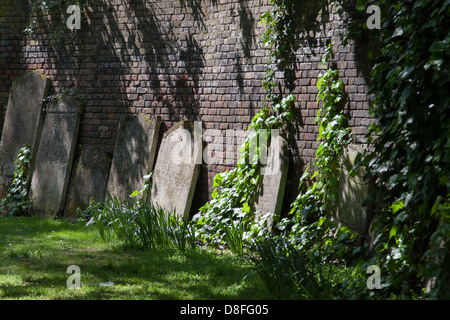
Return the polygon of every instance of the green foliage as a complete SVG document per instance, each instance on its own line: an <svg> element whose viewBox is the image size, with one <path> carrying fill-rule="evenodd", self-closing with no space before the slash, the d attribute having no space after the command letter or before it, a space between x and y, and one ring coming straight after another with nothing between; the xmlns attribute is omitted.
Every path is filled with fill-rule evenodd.
<svg viewBox="0 0 450 320"><path fill-rule="evenodd" d="M261 166L259 149L261 145L268 145L267 141L270 141L272 129L277 129L292 118L292 111L294 100L293 95L289 95L272 107L268 106L255 115L249 127L250 132L240 149L240 158L235 169L216 175L213 186L212 200L207 203L200 209L201 213L193 217L197 227L199 236L206 242L223 244L226 231L230 232L229 228L243 233L243 240L248 239L254 234L262 235L266 230L262 227L266 221L257 218L251 210L256 193L262 177L260 172ZM258 142L256 152L251 152L253 144L262 137L267 140ZM231 226L231 221L240 225L239 230ZM260 134L261 130L266 130L264 134Z"/></svg>
<svg viewBox="0 0 450 320"><path fill-rule="evenodd" d="M9 186L7 194L0 204L2 211L6 212L6 214L14 216L21 215L27 215L29 207L28 192L28 180L32 155L31 154L31 149L29 146L25 146L20 149L17 157L15 161L15 170L13 176L13 180L10 186Z"/></svg>
<svg viewBox="0 0 450 320"><path fill-rule="evenodd" d="M309 267L307 262L292 245L283 241L283 238L273 239L269 238L256 242L255 249L256 255L251 256L254 266L254 271L260 276L271 295L277 299L295 299L309 297L320 292L320 284L316 276Z"/></svg>
<svg viewBox="0 0 450 320"><path fill-rule="evenodd" d="M197 245L197 241L195 232L195 228L193 224L185 221L178 217L171 215L168 222L169 230L169 237L174 245L181 253L185 253L187 248L195 249Z"/></svg>
<svg viewBox="0 0 450 320"><path fill-rule="evenodd" d="M40 11L50 14L52 14L53 13L55 9L62 8L65 10L69 5L77 5L81 7L87 6L86 5L86 1L84 0L31 0L30 3L31 9L31 13L36 13Z"/></svg>
<svg viewBox="0 0 450 320"><path fill-rule="evenodd" d="M317 105L321 105L316 117L316 123L319 123L319 138L320 144L316 152L316 159L313 165L314 170L312 174L309 165L306 169L300 180L298 196L292 204L288 218L283 219L279 225L286 235L304 251L322 255L324 261L335 255L342 257L348 244L355 238L348 229L342 228L336 232L336 226L330 219L330 213L332 206L336 201L336 186L338 182L336 174L337 156L342 153L344 148L351 140L351 130L346 126L347 122L343 113L347 98L343 83L339 80L338 71L333 68L333 53L330 45L323 59L322 63L329 63L330 67L325 73L320 75L317 82L318 92Z"/></svg>
<svg viewBox="0 0 450 320"><path fill-rule="evenodd" d="M350 279L357 277L354 270L348 269L343 265L330 261L323 263L311 259L284 238L269 238L258 240L255 244L255 254L249 258L253 263L253 271L258 274L273 298L278 299L322 299L345 298L353 298L349 289Z"/></svg>
<svg viewBox="0 0 450 320"><path fill-rule="evenodd" d="M378 179L370 200L377 204L375 210L378 217L375 227L379 235L374 244L376 251L374 259L379 262L389 275L387 280L388 290L394 292L405 291L420 292L421 277L431 270L433 275L439 274L438 287L448 282L450 266L448 259L432 259L433 252L444 251L448 257L448 250L428 250L428 241L433 248L443 239L442 232L448 227L448 215L444 214L448 203L450 166L450 120L448 116L450 103L450 64L449 60L450 38L447 25L450 13L450 1L440 1L423 0L419 1L399 1L392 4L386 1L366 1L383 7L382 28L374 38L380 42L381 49L374 61L371 90L375 97L371 110L375 123L369 128L369 146L373 152L366 153L361 161L370 175ZM443 229L435 229L440 220ZM436 260L442 263L436 272Z"/></svg>
<svg viewBox="0 0 450 320"><path fill-rule="evenodd" d="M300 5L301 1L295 0L270 0L271 9L264 14L261 18L261 22L266 26L266 30L262 38L263 43L269 48L269 59L263 86L267 93L267 97L269 101L279 101L280 97L273 91L277 85L275 79L275 70L285 71L285 75L289 77L295 67L296 59L296 42L298 39L300 29L296 22L299 16L305 13Z"/></svg>
<svg viewBox="0 0 450 320"><path fill-rule="evenodd" d="M319 125L318 147L312 173L309 165L300 180L299 194L293 203L288 217L283 219L277 226L284 233L278 238L270 238L256 243L257 255L253 258L255 269L271 293L277 298L326 299L339 296L348 298L350 294L360 295L362 282L358 276L353 274L353 280L345 279L338 279L338 270L346 270L343 263L355 241L355 235L346 227L337 228L331 219L330 213L336 200L337 168L337 157L351 141L351 132L347 125L347 120L344 114L344 108L347 102L347 94L335 68L332 49L330 45L321 62L330 66L325 73L320 75L317 83L318 91L317 102L320 107L315 120Z"/></svg>
<svg viewBox="0 0 450 320"><path fill-rule="evenodd" d="M148 250L154 250L160 248L176 247L180 252L184 253L189 245L193 250L196 246L196 235L194 225L190 222L184 221L173 212L169 212L153 204L151 200L151 185L153 172L144 176L144 185L142 190L134 191L127 200L110 196L99 204L91 199L90 204L85 210L77 213L81 216L89 219L87 225L94 224L97 228L102 239L109 240L113 234L120 241L129 247L141 247Z"/></svg>
<svg viewBox="0 0 450 320"><path fill-rule="evenodd" d="M225 223L222 227L225 232L224 238L229 246L232 253L239 255L243 255L243 248L244 230L245 224L241 221L234 222L236 221L231 220L230 223Z"/></svg>
<svg viewBox="0 0 450 320"><path fill-rule="evenodd" d="M26 34L30 36L34 36L39 26L38 20L42 24L40 21L42 15L46 17L56 12L60 12L66 16L66 9L71 5L78 5L82 12L86 5L86 0L30 0L30 9L31 13L30 17L30 21L27 27L22 31ZM49 39L53 40L57 44L64 44L64 41L68 34L68 29L64 23L56 26L52 26L51 29L52 33L49 33Z"/></svg>
<svg viewBox="0 0 450 320"><path fill-rule="evenodd" d="M267 94L265 104L253 118L248 128L250 132L240 149L240 158L235 169L218 174L214 179L212 199L199 210L202 211L193 218L196 224L198 236L205 242L220 244L228 243L232 248L241 248L241 239L243 244L255 236L261 236L267 232L265 225L265 217L256 217L251 210L258 186L262 179L261 175L260 147L265 144L268 148L273 129L283 130L287 124L295 120L294 111L295 96L291 94L284 97L273 92L277 82L274 77L275 68L285 70L291 64L296 55L281 55L281 53L288 52L281 48L291 45L292 39L288 36L282 36L286 30L280 27L284 22L277 20L282 19L283 15L275 12L289 8L281 9L277 6L273 6L272 11L262 16L262 21L269 26L263 40L270 49L271 59L267 66L267 72L263 84ZM257 147L255 152L250 152L255 143ZM267 141L259 141L262 137ZM288 35L292 35L292 29ZM288 0L293 4L295 1ZM235 249L240 253L240 249Z"/></svg>
<svg viewBox="0 0 450 320"><path fill-rule="evenodd" d="M105 240L110 239L113 233L117 238L118 240L123 242L128 246L133 247L138 245L139 238L137 232L138 227L136 222L137 218L137 201L125 201L119 198L114 198L112 199L108 199L100 203L96 203L91 200L89 207L85 210L91 215L87 226L94 224L98 229L101 237Z"/></svg>
<svg viewBox="0 0 450 320"><path fill-rule="evenodd" d="M154 250L158 248L167 248L173 246L177 248L181 252L185 252L188 245L195 248L195 233L191 224L183 221L172 212L168 212L149 203L145 203L137 198L131 198L125 201L119 198L112 198L99 203L92 201L89 206L84 212L84 216L89 217L88 225L94 224L98 229L100 236L106 240L110 239L113 235L126 246L131 247L141 247L148 250Z"/></svg>
<svg viewBox="0 0 450 320"><path fill-rule="evenodd" d="M429 297L433 299L450 299L450 277L448 269L450 264L450 200L450 194L445 199L439 196L432 208L431 214L439 221L436 231L431 235L429 249L425 252L424 257L427 262L427 270L426 274L428 278L435 282L430 288Z"/></svg>

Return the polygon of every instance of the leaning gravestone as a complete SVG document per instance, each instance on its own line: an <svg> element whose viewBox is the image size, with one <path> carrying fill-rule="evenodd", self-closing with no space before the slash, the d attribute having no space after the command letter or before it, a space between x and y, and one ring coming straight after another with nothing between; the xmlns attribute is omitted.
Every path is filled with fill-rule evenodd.
<svg viewBox="0 0 450 320"><path fill-rule="evenodd" d="M142 114L125 117L120 123L110 172L107 187L107 196L128 199L133 192L141 190L144 186L145 182L144 176L150 173L153 167L158 140L161 121L160 117L148 118Z"/></svg>
<svg viewBox="0 0 450 320"><path fill-rule="evenodd" d="M202 161L198 161L202 151L202 142L194 141L194 123L187 121L181 121L177 123L165 133L159 151L152 179L151 200L154 205L162 208L169 212L174 211L177 216L182 218L186 221L189 217L193 197Z"/></svg>
<svg viewBox="0 0 450 320"><path fill-rule="evenodd" d="M266 223L270 230L274 222L274 218L280 217L282 207L289 166L289 158L288 154L287 141L280 136L277 136L272 139L271 145L268 150L267 164L261 168L261 174L263 175L262 182L257 192L257 199L255 200L254 209L260 218L261 217L267 216Z"/></svg>
<svg viewBox="0 0 450 320"><path fill-rule="evenodd" d="M96 202L101 202L104 198L111 165L111 158L110 154L105 146L95 145L82 145L80 155L75 159L70 182L64 214L65 217L76 217L77 209L83 210L87 208L92 198Z"/></svg>
<svg viewBox="0 0 450 320"><path fill-rule="evenodd" d="M5 197L8 188L13 179L14 167L14 163L20 149L26 145L30 145L32 152L32 159L35 159L36 150L35 145L38 145L43 123L43 100L47 93L50 83L50 79L34 71L28 71L13 80L4 121L4 125L0 142L0 200ZM32 162L31 169L34 167Z"/></svg>
<svg viewBox="0 0 450 320"><path fill-rule="evenodd" d="M83 111L83 105L76 100L68 97L64 97L53 101L48 104L44 124L37 154L35 168L32 174L30 197L31 202L30 209L31 214L48 217L55 217L63 213L72 168L73 160L79 128L80 116Z"/></svg>
<svg viewBox="0 0 450 320"><path fill-rule="evenodd" d="M335 211L333 215L338 222L345 225L362 236L367 235L370 218L368 207L363 205L363 202L368 195L370 186L369 182L364 179L364 172L362 168L360 168L356 175L352 176L349 173L355 163L355 159L358 153L363 153L363 148L358 145L350 144L344 151L342 156L339 159L339 166L338 175L339 183L337 193L337 198Z"/></svg>
<svg viewBox="0 0 450 320"><path fill-rule="evenodd" d="M4 117L4 108L2 104L0 104L0 141L1 139L2 131L3 127Z"/></svg>

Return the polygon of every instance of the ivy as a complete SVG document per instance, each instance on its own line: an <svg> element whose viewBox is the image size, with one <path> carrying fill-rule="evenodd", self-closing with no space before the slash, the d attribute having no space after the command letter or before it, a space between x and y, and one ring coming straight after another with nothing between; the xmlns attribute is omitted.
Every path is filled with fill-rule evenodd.
<svg viewBox="0 0 450 320"><path fill-rule="evenodd" d="M281 85L275 77L275 71L280 70L288 73L295 62L295 41L298 28L294 23L298 2L290 0L271 0L272 9L261 17L267 28L262 41L270 48L266 74L263 85L267 93L265 104L252 120L248 128L252 131L240 149L241 156L235 169L219 174L214 179L212 198L194 218L197 226L198 234L206 242L225 244L230 237L230 228L241 232L244 241L267 234L264 218L258 220L251 210L257 189L261 179L259 158L250 162L250 144L262 129L267 130L269 140L271 129L285 129L295 120L294 111L295 98L292 94L284 97L274 89ZM312 251L317 256L317 252L329 251L322 257L328 257L335 251L342 255L346 248L344 244L355 237L344 227L339 234L339 241L333 241L329 231L335 227L327 213L331 208L330 204L335 203L336 167L336 157L350 141L351 136L343 110L348 100L343 83L339 80L332 50L330 45L322 62L331 66L318 80L317 85L319 90L317 102L323 101L315 121L319 124L319 138L321 142L316 153L315 172L311 174L309 166L300 180L299 195L294 202L288 219L283 219L278 227L291 230L286 234L294 243L304 243L304 253L314 245L318 251ZM327 243L326 249L321 245Z"/></svg>
<svg viewBox="0 0 450 320"><path fill-rule="evenodd" d="M338 71L335 66L332 48L329 46L322 60L322 64L329 64L329 68L325 73L320 75L317 84L318 91L317 102L319 109L315 120L319 125L319 134L318 139L320 143L316 153L316 159L313 165L314 173L308 165L300 180L298 196L291 205L291 210L288 217L282 220L278 227L284 231L284 235L290 239L304 255L318 262L330 261L344 256L348 245L352 243L355 237L348 229L344 227L338 230L331 218L330 213L336 200L337 168L337 157L351 141L351 132L347 125L347 120L344 114L344 108L347 102L347 96L343 83L339 80Z"/></svg>
<svg viewBox="0 0 450 320"><path fill-rule="evenodd" d="M375 96L370 111L375 123L369 127L367 152L357 159L358 166L364 166L369 177L376 179L375 187L368 200L375 204L376 218L373 225L376 236L370 245L374 248L373 256L362 264L361 271L365 273L365 265L378 264L383 272L383 296L391 293L418 294L422 289L423 279L432 279L434 283L428 295L433 298L448 298L450 273L450 171L450 121L448 117L450 104L450 37L447 26L450 13L450 1L419 0L415 1L357 0L355 8L363 12L371 3L381 7L382 29L371 31L371 40L380 51L371 53L372 65L370 92ZM264 219L258 220L252 212L253 201L261 178L261 166L258 156L250 153L252 141L265 129L269 140L273 129L284 129L295 120L294 111L295 99L293 95L283 95L280 87L287 84L286 78L296 64L296 43L301 27L295 22L301 13L301 0L270 0L270 10L261 17L267 28L262 38L269 51L269 59L263 84L267 100L249 124L249 135L240 149L241 156L235 169L218 174L214 179L212 198L194 218L197 228L197 236L208 242L230 245L234 251L241 253L243 244L250 238L266 234ZM278 226L304 256L320 262L345 257L355 237L345 227L338 230L329 217L336 199L336 158L352 139L343 110L347 100L344 85L339 79L330 48L323 58L330 68L317 80L319 109L316 119L319 129L319 145L313 166L306 169L299 183L299 194L292 204L288 218L282 220ZM26 163L16 162L16 176L8 197L2 202L3 208L25 208L23 203ZM32 1L33 14L40 10L49 11L64 3L79 3L71 0ZM340 0L329 0L332 5L345 3ZM357 29L364 30L364 24L357 21ZM285 79L277 79L278 72L284 73ZM33 21L28 29L31 33L36 26ZM27 160L24 152L18 159Z"/></svg>
<svg viewBox="0 0 450 320"><path fill-rule="evenodd" d="M29 207L28 192L28 181L31 159L31 149L29 146L25 146L20 149L17 157L15 161L15 169L12 182L8 189L7 194L0 204L0 209L10 216L26 215Z"/></svg>
<svg viewBox="0 0 450 320"><path fill-rule="evenodd" d="M262 178L261 173L260 151L250 153L251 144L259 139L261 130L265 130L267 141L270 141L273 129L285 130L286 124L295 120L294 107L295 99L293 94L283 97L280 93L276 94L274 88L278 85L275 76L275 70L286 71L295 59L292 48L292 41L293 29L286 30L283 26L287 24L286 16L292 20L294 16L285 14L292 11L293 0L271 0L272 10L262 16L262 22L267 25L267 31L264 35L262 40L268 46L270 58L266 69L266 76L263 82L263 86L267 93L266 100L260 110L253 118L248 128L249 134L240 148L240 158L235 169L218 174L214 177L212 200L205 204L194 218L197 228L197 235L207 242L219 244L223 244L232 238L229 230L237 230L242 236L243 243L255 236L261 236L267 232L265 217L256 217L252 211L253 204L257 190ZM262 144L262 140L257 142L258 146ZM292 52L285 56L284 52ZM288 46L291 50L285 50ZM283 35L287 32L287 36Z"/></svg>
<svg viewBox="0 0 450 320"><path fill-rule="evenodd" d="M263 43L270 48L268 65L265 78L263 82L263 86L267 93L267 97L269 101L279 101L280 97L274 92L277 85L275 78L275 71L278 70L285 72L285 79L286 83L291 73L295 68L296 58L296 43L298 39L298 35L301 28L297 23L297 19L302 13L300 6L301 1L295 0L270 0L271 10L267 11L261 18L261 22L266 26L266 30L262 38Z"/></svg>
<svg viewBox="0 0 450 320"><path fill-rule="evenodd" d="M260 152L250 152L252 143L258 138L260 130L267 130L266 138L270 141L271 129L278 129L293 117L292 112L294 100L293 95L289 95L276 105L263 107L260 112L255 115L249 127L250 133L240 148L240 158L235 169L217 174L213 183L212 199L200 209L201 213L193 217L197 227L199 236L206 242L221 244L225 243L225 235L230 240L230 227L242 233L244 242L256 235L261 236L266 232L264 217L257 219L251 209L261 180L261 169ZM236 223L240 228L233 228Z"/></svg>
<svg viewBox="0 0 450 320"><path fill-rule="evenodd" d="M47 15L47 16L55 13L56 12L61 12L61 14L65 14L67 8L71 5L75 5L79 6L82 10L86 8L87 4L86 0L30 0L30 20L27 27L22 31L30 37L34 37L39 25L39 14ZM63 21L59 25L52 27L51 39L55 41L56 44L64 44L65 40L68 34L68 29Z"/></svg>
<svg viewBox="0 0 450 320"><path fill-rule="evenodd" d="M375 97L370 111L375 121L368 134L369 150L361 160L369 175L378 179L370 200L377 204L375 211L377 218L374 229L378 235L374 241L375 255L372 260L388 271L386 282L388 292L420 292L422 288L422 277L436 277L436 285L431 292L434 297L443 297L448 290L450 271L448 231L448 221L450 150L450 120L448 116L450 104L450 64L449 60L450 38L446 24L450 14L450 1L440 1L423 0L419 1L398 1L393 4L386 1L358 1L362 3L382 5L382 28L375 32L373 39L378 42L381 48L373 62L371 92Z"/></svg>

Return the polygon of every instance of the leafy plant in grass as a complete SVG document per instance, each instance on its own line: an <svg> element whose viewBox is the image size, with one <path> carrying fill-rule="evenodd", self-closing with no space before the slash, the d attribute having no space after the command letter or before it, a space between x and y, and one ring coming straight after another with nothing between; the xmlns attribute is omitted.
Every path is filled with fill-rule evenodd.
<svg viewBox="0 0 450 320"><path fill-rule="evenodd" d="M31 160L32 160L31 150L30 146L26 145L21 148L15 161L15 168L12 182L8 189L7 196L1 201L1 209L6 212L6 214L14 216L27 214L29 206L28 193L28 180Z"/></svg>
<svg viewBox="0 0 450 320"><path fill-rule="evenodd" d="M170 230L169 234L172 241L180 252L184 253L188 247L195 250L196 244L196 240L195 227L191 222L187 222L180 218L173 215L169 217L169 222Z"/></svg>
<svg viewBox="0 0 450 320"><path fill-rule="evenodd" d="M224 237L230 248L231 252L238 255L242 255L244 251L244 237L245 227L244 223L241 219L237 220L230 219L230 223L224 223L222 227L225 233Z"/></svg>
<svg viewBox="0 0 450 320"><path fill-rule="evenodd" d="M119 241L123 242L130 247L134 247L138 245L139 239L136 221L137 203L132 199L125 201L120 198L113 197L100 203L98 203L91 201L90 206L84 211L90 215L90 219L87 225L95 224L99 231L100 236L105 240L110 239L112 235L115 235Z"/></svg>
<svg viewBox="0 0 450 320"><path fill-rule="evenodd" d="M85 215L89 215L90 219L87 225L93 224L98 228L100 236L106 241L113 235L127 246L132 247L141 247L150 250L174 246L183 253L188 246L195 247L195 233L191 224L183 221L172 212L167 212L161 208L153 205L150 200L147 204L136 198L132 198L125 200L113 197L100 203L92 201L89 206L84 212Z"/></svg>
<svg viewBox="0 0 450 320"><path fill-rule="evenodd" d="M360 287L361 283L365 284L366 278L361 278L358 270L347 266L338 261L323 261L319 258L313 259L300 248L294 245L286 237L270 237L257 239L253 245L253 253L249 258L252 263L252 272L248 275L257 273L269 293L276 299L353 299L363 297L360 293ZM316 251L318 257L321 254Z"/></svg>
<svg viewBox="0 0 450 320"><path fill-rule="evenodd" d="M304 298L311 295L312 292L318 291L319 286L314 276L307 267L307 263L299 254L292 244L286 243L283 238L269 238L256 242L255 251L258 255L252 255L250 259L254 264L253 270L257 273L272 296L278 299L293 299Z"/></svg>
<svg viewBox="0 0 450 320"><path fill-rule="evenodd" d="M277 299L328 299L347 296L344 289L348 287L348 279L349 273L344 266L331 262L323 263L318 260L312 260L285 238L284 237L261 239L255 242L254 247L255 253L249 258L253 263L253 272L257 273L272 296Z"/></svg>
<svg viewBox="0 0 450 320"><path fill-rule="evenodd" d="M187 245L195 249L195 233L192 224L184 221L173 212L167 212L161 208L150 204L139 203L137 208L135 221L138 226L137 232L140 239L140 242L144 248L152 250L159 248L165 248L173 245L181 252L185 252Z"/></svg>

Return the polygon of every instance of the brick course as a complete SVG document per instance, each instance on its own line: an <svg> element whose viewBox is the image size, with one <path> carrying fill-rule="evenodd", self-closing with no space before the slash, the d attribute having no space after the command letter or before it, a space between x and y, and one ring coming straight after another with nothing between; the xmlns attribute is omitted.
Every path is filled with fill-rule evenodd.
<svg viewBox="0 0 450 320"><path fill-rule="evenodd" d="M204 129L231 130L245 130L254 115L264 103L265 94L262 84L269 53L259 41L265 27L257 22L268 7L269 0L204 0L200 1L176 0L129 0L87 1L80 30L72 32L65 28L65 7L61 13L38 17L39 27L31 38L22 32L29 22L27 1L3 0L0 7L0 105L6 105L11 82L22 70L35 69L51 77L54 92L74 90L84 96L87 102L85 113L82 118L79 143L106 145L113 150L119 121L127 113L142 113L161 116L164 128L168 128L180 120L202 121ZM310 32L299 36L294 86L284 91L296 94L299 120L290 130L288 138L293 159L292 178L288 187L297 190L298 178L306 164L314 161L318 128L314 121L316 114L317 77L324 67L319 64L327 42L333 43L341 78L349 95L348 113L350 125L358 140L362 142L370 120L367 75L367 64L364 60L364 46L357 43L344 47L339 40L339 33L345 29L334 9L326 5L326 1L305 1L306 23ZM194 205L201 205L206 199L215 173L233 168L234 164L204 164L198 187L199 200ZM65 30L64 43L58 43L54 31Z"/></svg>

